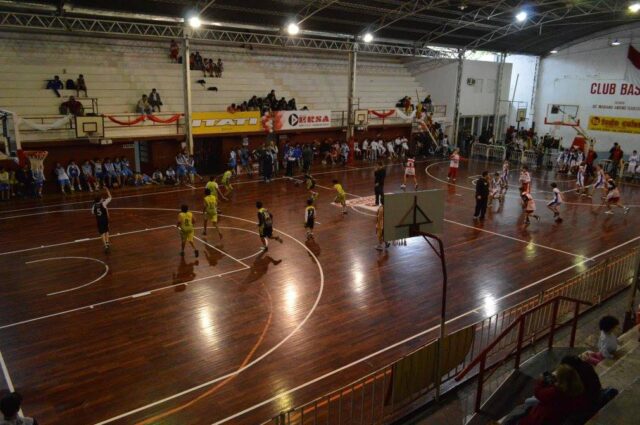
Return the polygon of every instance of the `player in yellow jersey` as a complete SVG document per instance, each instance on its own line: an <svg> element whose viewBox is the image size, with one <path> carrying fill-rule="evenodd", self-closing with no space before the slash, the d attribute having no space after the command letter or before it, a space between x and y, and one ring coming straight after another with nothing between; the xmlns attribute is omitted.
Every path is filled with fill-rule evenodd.
<svg viewBox="0 0 640 425"><path fill-rule="evenodd" d="M344 190L342 186L338 181L339 180L334 179L333 182L333 186L336 190L337 191L337 195L334 200L335 203L340 203L342 206L342 210L343 214L347 214L346 196L346 192Z"/></svg>
<svg viewBox="0 0 640 425"><path fill-rule="evenodd" d="M226 191L225 196L228 196L231 192L233 190L233 186L231 184L231 180L233 172L233 169L228 169L230 170L225 171L222 176L221 179L221 183L223 187L224 187Z"/></svg>
<svg viewBox="0 0 640 425"><path fill-rule="evenodd" d="M218 183L215 181L215 177L211 176L205 186L205 190L206 189L210 190L211 194L218 196L225 200L229 200L221 193Z"/></svg>
<svg viewBox="0 0 640 425"><path fill-rule="evenodd" d="M184 257L184 251L186 243L189 242L194 251L194 254L196 258L199 256L199 252L196 248L193 241L194 237L194 224L193 214L189 211L189 207L183 204L181 207L181 211L178 216L178 221L177 226L180 230L181 238L181 248L180 255Z"/></svg>
<svg viewBox="0 0 640 425"><path fill-rule="evenodd" d="M205 189L204 206L203 214L204 216L204 225L203 235L207 235L207 225L208 221L211 221L213 227L215 227L217 231L220 238L222 239L223 236L218 226L218 218L217 203L218 203L216 195L211 192L210 189Z"/></svg>

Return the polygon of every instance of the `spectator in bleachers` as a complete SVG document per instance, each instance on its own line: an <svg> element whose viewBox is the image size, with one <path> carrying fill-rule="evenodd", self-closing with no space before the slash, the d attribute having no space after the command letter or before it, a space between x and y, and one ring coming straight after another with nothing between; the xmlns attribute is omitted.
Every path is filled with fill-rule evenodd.
<svg viewBox="0 0 640 425"><path fill-rule="evenodd" d="M10 200L10 180L9 173L4 167L0 167L0 200L5 201Z"/></svg>
<svg viewBox="0 0 640 425"><path fill-rule="evenodd" d="M204 76L207 77L207 73L209 77L214 77L214 70L215 66L214 65L213 59L209 58L204 60L205 64L204 72Z"/></svg>
<svg viewBox="0 0 640 425"><path fill-rule="evenodd" d="M77 101L74 96L70 96L68 101L62 103L60 107L60 111L63 115L70 114L77 116L84 116L84 108L81 102Z"/></svg>
<svg viewBox="0 0 640 425"><path fill-rule="evenodd" d="M178 185L179 183L177 179L176 173L173 167L169 166L165 172L165 180L164 180L166 184Z"/></svg>
<svg viewBox="0 0 640 425"><path fill-rule="evenodd" d="M585 392L585 397L587 398L589 406L592 406L595 410L591 413L595 413L596 407L600 405L602 393L602 386L597 373L592 365L582 360L577 356L566 356L562 358L561 363L572 367L578 374L583 384Z"/></svg>
<svg viewBox="0 0 640 425"><path fill-rule="evenodd" d="M23 398L17 391L4 395L0 401L0 411L2 414L3 418L0 422L1 425L38 425L37 420L29 417L24 417L19 415Z"/></svg>
<svg viewBox="0 0 640 425"><path fill-rule="evenodd" d="M224 66L222 61L221 58L218 58L217 62L214 67L215 76L220 79L224 70Z"/></svg>
<svg viewBox="0 0 640 425"><path fill-rule="evenodd" d="M255 95L249 100L248 105L249 110L253 111L259 109L258 99L256 95Z"/></svg>
<svg viewBox="0 0 640 425"><path fill-rule="evenodd" d="M202 70L204 69L204 64L203 59L199 52L197 51L196 50L194 58L195 64L195 69Z"/></svg>
<svg viewBox="0 0 640 425"><path fill-rule="evenodd" d="M405 113L408 113L412 111L413 109L412 100L411 102L411 97L407 96L406 96L403 101L403 107L405 111Z"/></svg>
<svg viewBox="0 0 640 425"><path fill-rule="evenodd" d="M234 113L238 111L238 109L235 103L233 103L227 108L227 112L232 113Z"/></svg>
<svg viewBox="0 0 640 425"><path fill-rule="evenodd" d="M80 74L76 82L76 87L77 97L80 97L80 92L83 91L85 95L85 97L88 97L86 83L83 74Z"/></svg>
<svg viewBox="0 0 640 425"><path fill-rule="evenodd" d="M278 102L275 108L274 109L278 111L283 111L287 110L287 102L285 98L283 96Z"/></svg>
<svg viewBox="0 0 640 425"><path fill-rule="evenodd" d="M148 115L152 113L152 108L148 100L147 95L143 94L141 98L138 102L136 106L136 112L139 114L144 115Z"/></svg>
<svg viewBox="0 0 640 425"><path fill-rule="evenodd" d="M196 65L195 56L196 55L192 52L189 57L189 62L190 70L194 70Z"/></svg>
<svg viewBox="0 0 640 425"><path fill-rule="evenodd" d="M297 110L297 108L295 98L291 98L288 103L287 108L287 110L293 111Z"/></svg>
<svg viewBox="0 0 640 425"><path fill-rule="evenodd" d="M162 172L158 169L156 169L152 175L151 177L152 183L160 185L164 183L165 179L165 178Z"/></svg>
<svg viewBox="0 0 640 425"><path fill-rule="evenodd" d="M172 62L178 62L179 51L179 47L178 43L174 40L171 40L170 47L170 54L169 56Z"/></svg>
<svg viewBox="0 0 640 425"><path fill-rule="evenodd" d="M161 107L163 104L160 96L156 89L154 87L148 97L148 101L151 106L152 110L154 113L157 107L157 112L161 112Z"/></svg>
<svg viewBox="0 0 640 425"><path fill-rule="evenodd" d="M46 89L51 89L55 93L57 97L62 97L58 90L62 90L64 86L58 75L55 75L53 80L48 80L47 84Z"/></svg>

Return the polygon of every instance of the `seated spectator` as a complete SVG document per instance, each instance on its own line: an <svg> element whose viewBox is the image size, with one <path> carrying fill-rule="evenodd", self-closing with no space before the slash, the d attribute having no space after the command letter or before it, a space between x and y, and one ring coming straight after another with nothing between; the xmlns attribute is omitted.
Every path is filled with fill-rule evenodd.
<svg viewBox="0 0 640 425"><path fill-rule="evenodd" d="M163 104L161 100L161 98L159 94L154 87L148 97L148 101L151 106L152 110L153 113L154 111L155 113L156 107L158 112L161 112L161 107Z"/></svg>
<svg viewBox="0 0 640 425"><path fill-rule="evenodd" d="M158 169L156 169L153 173L151 177L151 179L152 183L160 185L160 184L164 184L165 178L162 172Z"/></svg>
<svg viewBox="0 0 640 425"><path fill-rule="evenodd" d="M602 386L597 373L592 365L582 360L577 356L565 356L561 361L561 363L569 366L577 372L584 387L584 394L588 402L588 405L593 408L592 414L600 407L602 398Z"/></svg>
<svg viewBox="0 0 640 425"><path fill-rule="evenodd" d="M238 111L237 107L235 103L233 103L227 108L227 112L232 113L234 113Z"/></svg>
<svg viewBox="0 0 640 425"><path fill-rule="evenodd" d="M176 173L173 167L169 166L165 172L165 176L166 176L165 180L164 180L166 184L178 185L177 176L176 178Z"/></svg>
<svg viewBox="0 0 640 425"><path fill-rule="evenodd" d="M408 113L412 111L413 110L413 106L411 101L411 97L407 97L409 96L405 97L403 103L403 107L405 111L405 113Z"/></svg>
<svg viewBox="0 0 640 425"><path fill-rule="evenodd" d="M4 396L0 401L0 411L3 416L3 420L0 420L0 425L38 425L38 421L32 418L19 416L22 402L22 396L15 391Z"/></svg>
<svg viewBox="0 0 640 425"><path fill-rule="evenodd" d="M268 94L266 97L266 100L271 103L275 102L277 100L276 97L275 91L273 88Z"/></svg>
<svg viewBox="0 0 640 425"><path fill-rule="evenodd" d="M278 102L276 107L275 109L279 111L283 111L287 110L287 102L285 98L283 96Z"/></svg>
<svg viewBox="0 0 640 425"><path fill-rule="evenodd" d="M224 70L224 66L222 61L221 58L218 58L216 65L214 68L215 72L215 76L220 79Z"/></svg>
<svg viewBox="0 0 640 425"><path fill-rule="evenodd" d="M62 90L64 86L58 75L55 75L53 80L48 80L47 84L46 89L50 89L53 90L57 97L62 97L58 90Z"/></svg>
<svg viewBox="0 0 640 425"><path fill-rule="evenodd" d="M429 93L425 98L423 102L423 104L427 105L431 105L432 103L431 95Z"/></svg>
<svg viewBox="0 0 640 425"><path fill-rule="evenodd" d="M195 58L195 54L192 52L189 57L189 62L190 70L194 70L196 65Z"/></svg>
<svg viewBox="0 0 640 425"><path fill-rule="evenodd" d="M605 316L601 318L599 323L600 333L598 344L598 351L594 352L588 351L581 356L584 360L592 365L596 365L605 359L612 359L616 357L616 353L618 349L618 340L616 335L618 331L619 324L619 320L612 316Z"/></svg>
<svg viewBox="0 0 640 425"><path fill-rule="evenodd" d="M205 63L204 76L207 77L207 73L209 77L214 77L215 68L213 60L210 57L209 59L205 59Z"/></svg>
<svg viewBox="0 0 640 425"><path fill-rule="evenodd" d="M152 184L152 179L147 175L143 173L135 173L134 176L134 185L137 186L147 185Z"/></svg>
<svg viewBox="0 0 640 425"><path fill-rule="evenodd" d="M258 100L256 96L255 95L249 100L248 105L249 110L257 110L259 105L258 104Z"/></svg>
<svg viewBox="0 0 640 425"><path fill-rule="evenodd" d="M70 96L68 101L62 103L60 107L60 112L65 115L67 114L71 114L75 116L84 116L84 108L81 102L77 101L74 96Z"/></svg>
<svg viewBox="0 0 640 425"><path fill-rule="evenodd" d="M584 387L576 370L566 364L560 364L554 373L545 373L541 379L537 381L534 391L535 397L528 399L523 406L517 408L503 421L503 425L560 425L572 415L585 411L588 407L588 402L584 392Z"/></svg>
<svg viewBox="0 0 640 425"><path fill-rule="evenodd" d="M297 110L297 108L295 98L291 98L288 103L287 108L287 110L293 111Z"/></svg>
<svg viewBox="0 0 640 425"><path fill-rule="evenodd" d="M9 173L4 167L0 167L0 200L6 201L10 200L10 180Z"/></svg>
<svg viewBox="0 0 640 425"><path fill-rule="evenodd" d="M309 110L307 106L305 106L307 105L303 106L301 110L308 111Z"/></svg>
<svg viewBox="0 0 640 425"><path fill-rule="evenodd" d="M83 75L81 74L80 74L76 82L76 87L77 97L80 97L80 92L83 91L85 95L85 97L88 97L86 83Z"/></svg>
<svg viewBox="0 0 640 425"><path fill-rule="evenodd" d="M169 56L172 62L178 62L179 52L179 47L178 43L174 40L171 40L170 47L170 54Z"/></svg>
<svg viewBox="0 0 640 425"><path fill-rule="evenodd" d="M136 112L139 114L144 115L148 115L152 113L152 108L148 101L147 95L143 94L141 98L138 102L136 106Z"/></svg>

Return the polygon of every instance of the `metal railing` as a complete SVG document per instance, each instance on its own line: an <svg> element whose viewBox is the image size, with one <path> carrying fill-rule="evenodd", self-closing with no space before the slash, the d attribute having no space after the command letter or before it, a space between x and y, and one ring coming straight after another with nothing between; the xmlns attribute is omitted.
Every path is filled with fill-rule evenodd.
<svg viewBox="0 0 640 425"><path fill-rule="evenodd" d="M474 158L484 159L490 161L504 161L506 157L506 150L504 146L498 145L483 144L476 142L471 145L471 157Z"/></svg>
<svg viewBox="0 0 640 425"><path fill-rule="evenodd" d="M595 306L627 288L635 278L640 258L640 247L636 246L620 254L607 258L584 271L511 307L464 328L472 333L473 339L462 361L448 370L436 371L436 361L426 364L415 364L421 371L428 370L441 375L441 392L452 389L461 382L471 380L479 374L480 368L476 359L490 347L492 352L486 354L483 367L485 372L495 368L514 354L513 347L519 347L518 364L528 359L521 349L536 342L570 322L575 324L575 301ZM276 425L300 425L321 424L344 425L389 424L435 398L435 385L430 383L402 398L398 398L394 384L394 370L401 363L411 361L414 354L437 346L439 339L435 337L422 347L347 385L304 404L281 413L263 424ZM528 317L527 321L518 321L526 312ZM503 333L508 334L495 343L496 338ZM480 404L484 394L480 389Z"/></svg>
<svg viewBox="0 0 640 425"><path fill-rule="evenodd" d="M523 313L498 335L494 341L490 344L455 377L456 381L460 381L477 366L477 388L475 400L475 413L479 412L482 404L482 398L486 375L497 365L507 361L510 357L514 357L514 369L519 369L521 362L522 352L526 344L525 341L538 341L543 335L548 335L548 346L550 350L553 346L555 332L559 323L568 311L572 311L571 324L571 333L569 346L574 347L578 320L581 305L591 306L593 303L559 295L538 305ZM499 357L491 367L487 364L490 357Z"/></svg>

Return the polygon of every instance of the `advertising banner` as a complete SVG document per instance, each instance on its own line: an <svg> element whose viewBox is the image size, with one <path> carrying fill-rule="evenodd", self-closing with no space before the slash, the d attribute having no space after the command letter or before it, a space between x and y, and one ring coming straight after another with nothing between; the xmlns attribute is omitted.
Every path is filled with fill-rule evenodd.
<svg viewBox="0 0 640 425"><path fill-rule="evenodd" d="M285 130L312 129L323 128L327 128L331 127L331 111L326 110L320 111L313 111L302 110L298 111L279 111L274 113L274 131Z"/></svg>
<svg viewBox="0 0 640 425"><path fill-rule="evenodd" d="M616 117L595 115L591 115L589 119L588 130L623 133L640 134L640 118Z"/></svg>
<svg viewBox="0 0 640 425"><path fill-rule="evenodd" d="M258 132L262 130L260 113L257 111L249 111L247 112L238 112L234 113L224 112L196 112L192 113L192 130L194 135L217 134L239 133L250 132Z"/></svg>

